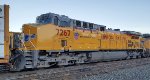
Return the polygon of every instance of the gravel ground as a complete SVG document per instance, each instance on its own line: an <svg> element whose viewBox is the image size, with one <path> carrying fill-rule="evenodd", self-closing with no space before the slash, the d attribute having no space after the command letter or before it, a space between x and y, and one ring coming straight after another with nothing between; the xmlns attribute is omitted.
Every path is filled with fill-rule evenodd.
<svg viewBox="0 0 150 80"><path fill-rule="evenodd" d="M118 61L108 62L104 62L88 64L79 65L75 66L63 67L59 68L43 69L33 71L29 71L25 72L26 71L20 72L10 73L0 73L0 80L150 80L150 62L150 58L144 58L142 59L138 59L126 60Z"/></svg>
<svg viewBox="0 0 150 80"><path fill-rule="evenodd" d="M83 78L81 79L84 80L150 80L150 64L146 65L145 65L132 68L126 69L116 70L118 71L113 71L109 73L95 75Z"/></svg>

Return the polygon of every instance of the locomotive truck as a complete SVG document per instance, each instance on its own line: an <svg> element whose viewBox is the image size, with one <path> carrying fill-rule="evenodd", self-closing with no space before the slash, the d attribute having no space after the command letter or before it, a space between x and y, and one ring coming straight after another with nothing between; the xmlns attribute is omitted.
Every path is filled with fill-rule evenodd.
<svg viewBox="0 0 150 80"><path fill-rule="evenodd" d="M21 32L10 32L9 29L9 6L7 5L2 5L0 6L1 10L0 21L1 22L0 27L1 31L0 38L0 62L1 70L5 70L18 71L30 69L45 68L55 66L55 65L60 66L72 65L79 64L96 62L103 61L121 60L128 59L136 58L149 57L150 55L150 38L149 34L145 35L142 35L141 33L133 31L120 31L120 29L113 29L109 28L107 29L105 25L100 25L88 22L72 19L64 15L60 15L52 13L49 13L43 14L37 17L35 23L32 23L24 24Z"/></svg>

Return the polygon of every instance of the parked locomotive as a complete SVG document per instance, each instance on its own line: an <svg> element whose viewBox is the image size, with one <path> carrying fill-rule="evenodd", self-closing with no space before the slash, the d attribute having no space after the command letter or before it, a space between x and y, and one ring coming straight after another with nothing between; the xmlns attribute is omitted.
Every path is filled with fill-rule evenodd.
<svg viewBox="0 0 150 80"><path fill-rule="evenodd" d="M131 31L121 31L118 29L113 30L111 29L106 29L106 26L87 22L78 20L72 19L66 16L52 13L46 13L48 14L43 14L37 17L36 22L37 23L28 24L24 24L22 28L22 33L18 33L12 32L6 33L10 35L5 37L9 40L5 40L7 44L6 47L7 47L9 52L5 52L6 55L7 53L7 57L2 58L1 60L7 60L6 62L2 61L0 63L5 65L8 64L10 70L14 71L18 71L28 69L45 68L50 67L56 65L60 66L71 65L86 63L102 61L107 61L118 60L135 58L148 57L150 53L149 54L150 47L149 45L150 41L149 37L140 37L142 36L139 32ZM9 29L7 25L5 29L5 31Z"/></svg>

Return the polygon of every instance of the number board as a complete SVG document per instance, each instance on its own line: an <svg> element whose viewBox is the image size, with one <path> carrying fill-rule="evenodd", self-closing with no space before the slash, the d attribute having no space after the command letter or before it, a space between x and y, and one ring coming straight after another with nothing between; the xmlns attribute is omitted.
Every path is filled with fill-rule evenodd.
<svg viewBox="0 0 150 80"><path fill-rule="evenodd" d="M70 32L72 32L70 30L66 30L60 29L56 29L57 31L57 35L62 36L70 36Z"/></svg>

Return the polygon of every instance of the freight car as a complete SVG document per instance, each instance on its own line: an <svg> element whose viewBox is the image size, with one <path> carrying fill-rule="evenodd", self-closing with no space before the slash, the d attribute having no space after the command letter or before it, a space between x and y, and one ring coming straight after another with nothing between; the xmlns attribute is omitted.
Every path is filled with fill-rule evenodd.
<svg viewBox="0 0 150 80"><path fill-rule="evenodd" d="M4 34L5 38L4 41L4 45L6 50L4 50L5 55L4 57L0 59L0 63L5 65L1 67L6 67L6 63L7 65L11 71L18 71L28 69L45 68L50 67L55 65L59 66L72 65L86 63L102 61L107 61L118 60L136 58L147 57L149 56L149 52L150 46L146 44L150 42L149 38L141 37L142 36L139 32L131 31L121 31L118 29L106 29L106 26L78 20L72 19L66 16L52 13L46 13L48 14L43 14L37 17L36 22L37 23L28 24L24 24L22 28L22 32L20 33L12 32L8 32L10 26L6 25L5 24ZM8 14L6 14L5 15L6 18L9 18ZM7 20L3 22L6 24L9 21ZM8 9L6 9L6 13L8 12ZM4 7L7 8L9 7L7 6Z"/></svg>

